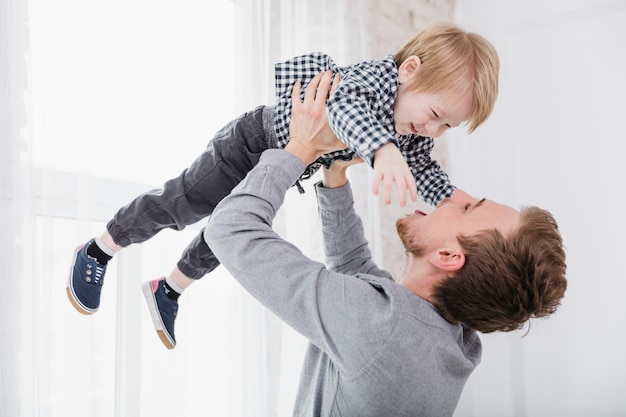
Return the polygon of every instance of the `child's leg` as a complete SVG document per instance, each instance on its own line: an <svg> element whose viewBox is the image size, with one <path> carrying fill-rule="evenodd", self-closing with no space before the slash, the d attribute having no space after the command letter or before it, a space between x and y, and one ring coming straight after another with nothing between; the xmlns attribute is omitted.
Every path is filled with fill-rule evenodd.
<svg viewBox="0 0 626 417"><path fill-rule="evenodd" d="M179 230L204 218L211 214L215 206L239 183L258 161L262 152L268 148L266 133L263 128L262 117L264 107L260 107L232 121L220 130L209 143L204 152L178 177L167 181L161 190L154 190L143 194L118 211L108 224L107 229L117 245L124 247L130 244L143 242L165 228Z"/></svg>
<svg viewBox="0 0 626 417"><path fill-rule="evenodd" d="M263 108L259 108L234 121L219 132L210 143L207 154L202 159L205 170L193 169L196 174L203 172L202 180L195 178L190 182L197 185L193 195L200 202L194 202L194 206L201 205L206 214L210 214L217 205L245 176L257 163L262 152L268 148L268 140L263 125ZM176 266L170 275L144 284L144 293L157 334L168 349L175 348L174 324L178 307L178 298L184 289L216 268L219 262L204 240L202 230L186 248Z"/></svg>
<svg viewBox="0 0 626 417"><path fill-rule="evenodd" d="M166 279L166 281L172 289L180 294L187 288L192 284L195 283L198 279L193 279L189 277L182 273L178 267L174 267L170 274Z"/></svg>
<svg viewBox="0 0 626 417"><path fill-rule="evenodd" d="M114 240L108 231L109 230L105 230L101 236L99 241L97 240L98 245L100 246L100 241L105 246L104 250L108 249L114 253L115 253L122 249L121 245L116 244Z"/></svg>
<svg viewBox="0 0 626 417"><path fill-rule="evenodd" d="M80 313L90 314L98 310L106 263L115 251L132 243L144 242L166 227L179 230L209 215L222 198L237 184L258 161L262 152L267 149L273 133L263 127L272 111L268 108L260 107L234 120L219 131L202 154L178 177L166 182L163 189L144 193L118 211L107 227L106 231L97 243L94 239L76 249L67 287L68 297ZM211 251L201 246L199 254L192 255L197 260L208 252L208 264L194 262L184 267L183 272L195 280L216 267Z"/></svg>
<svg viewBox="0 0 626 417"><path fill-rule="evenodd" d="M175 267L172 271L169 276L160 278L146 283L142 286L143 291L156 332L163 344L169 349L173 349L176 344L174 332L174 326L178 308L178 299L184 290L196 280L188 277Z"/></svg>

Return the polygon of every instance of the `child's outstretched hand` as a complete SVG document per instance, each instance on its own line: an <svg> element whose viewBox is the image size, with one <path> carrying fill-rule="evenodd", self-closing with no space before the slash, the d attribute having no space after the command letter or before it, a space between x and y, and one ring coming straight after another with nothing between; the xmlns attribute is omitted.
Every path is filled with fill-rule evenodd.
<svg viewBox="0 0 626 417"><path fill-rule="evenodd" d="M406 204L406 193L408 192L412 201L417 201L417 196L416 183L406 161L395 144L389 143L380 148L375 152L374 161L373 194L378 195L381 182L383 189L383 196L385 204L391 204L391 194L392 184L395 183L397 188L400 206L404 207Z"/></svg>

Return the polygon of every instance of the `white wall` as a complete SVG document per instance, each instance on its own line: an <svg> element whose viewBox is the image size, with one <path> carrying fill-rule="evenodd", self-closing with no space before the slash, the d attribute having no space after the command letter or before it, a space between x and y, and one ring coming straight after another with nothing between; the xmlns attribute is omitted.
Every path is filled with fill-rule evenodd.
<svg viewBox="0 0 626 417"><path fill-rule="evenodd" d="M552 210L559 223L567 249L568 289L561 308L552 318L535 322L527 336L520 333L484 336L483 362L472 377L461 400L456 416L582 416L626 416L626 276L622 262L626 257L626 202L623 195L626 178L626 139L623 124L626 111L626 2L605 0L530 0L524 1L465 0L457 2L455 20L466 28L481 33L494 43L501 56L500 94L494 115L471 137L460 131L447 136L450 170L454 182L479 197L493 198L517 207L528 203Z"/></svg>

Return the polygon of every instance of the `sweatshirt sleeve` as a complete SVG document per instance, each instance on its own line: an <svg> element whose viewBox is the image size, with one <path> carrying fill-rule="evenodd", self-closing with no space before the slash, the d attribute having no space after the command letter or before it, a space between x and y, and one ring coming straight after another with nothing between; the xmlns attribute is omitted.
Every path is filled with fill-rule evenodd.
<svg viewBox="0 0 626 417"><path fill-rule="evenodd" d="M329 355L341 372L349 374L361 368L381 346L393 327L396 316L390 305L391 299L380 287L367 280L329 270L321 263L309 259L294 246L277 235L272 229L272 221L287 192L305 167L300 160L283 150L270 149L264 152L259 163L237 187L215 209L204 232L206 242L229 272L249 293L280 318ZM368 260L360 262L370 270L375 270ZM348 263L345 269L356 270L360 267ZM352 252L366 254L361 247Z"/></svg>
<svg viewBox="0 0 626 417"><path fill-rule="evenodd" d="M322 182L318 182L315 187L318 204L318 210L322 226L323 244L327 267L331 270L347 274L363 273L380 277L392 279L387 271L379 269L372 259L368 243L365 237L362 222L354 209L354 201L352 191L349 183L341 187L333 188L325 188Z"/></svg>

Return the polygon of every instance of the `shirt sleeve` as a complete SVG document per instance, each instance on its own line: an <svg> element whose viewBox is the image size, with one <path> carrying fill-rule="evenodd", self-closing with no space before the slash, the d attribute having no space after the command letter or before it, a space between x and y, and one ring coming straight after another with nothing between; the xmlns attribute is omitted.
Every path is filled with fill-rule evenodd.
<svg viewBox="0 0 626 417"><path fill-rule="evenodd" d="M315 187L318 204L318 210L322 226L323 243L326 262L326 266L333 271L354 275L360 273L391 279L389 272L379 269L372 259L368 243L365 237L361 218L355 213L353 194L349 184L335 188L325 188L322 182L318 182Z"/></svg>
<svg viewBox="0 0 626 417"><path fill-rule="evenodd" d="M391 142L395 142L393 131L392 107L397 89L397 67L385 61L364 62L353 68L346 75L342 74L341 82L337 90L328 100L327 108L329 124L339 139L372 167L374 154L381 146Z"/></svg>
<svg viewBox="0 0 626 417"><path fill-rule="evenodd" d="M448 176L438 163L432 159L430 155L434 146L434 141L431 137L413 136L412 139L400 143L399 148L405 158L416 181L418 196L427 203L435 206L446 197L450 197L456 188L450 181Z"/></svg>
<svg viewBox="0 0 626 417"><path fill-rule="evenodd" d="M392 299L384 291L385 283L398 285L384 278L380 285L371 283L376 277L367 280L329 270L321 263L309 259L294 246L277 235L272 229L272 221L287 191L305 167L300 160L285 151L272 149L264 152L259 163L237 187L215 209L204 232L205 240L217 257L232 275L249 293L280 318L329 355L341 373L351 374L365 365L381 347L397 321L397 316L390 304ZM361 248L350 252L366 253ZM353 264L345 269L360 269ZM373 270L368 261L364 262L369 270Z"/></svg>

